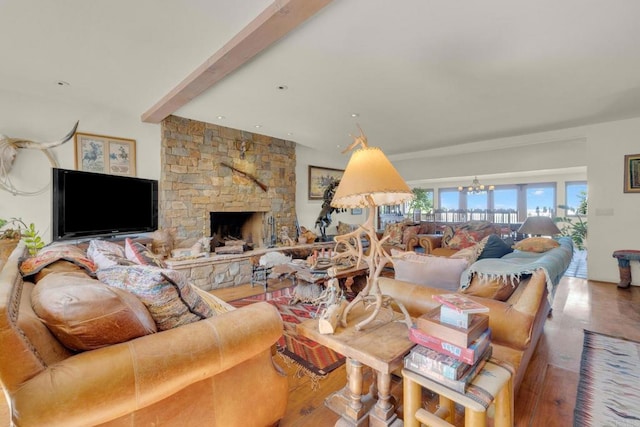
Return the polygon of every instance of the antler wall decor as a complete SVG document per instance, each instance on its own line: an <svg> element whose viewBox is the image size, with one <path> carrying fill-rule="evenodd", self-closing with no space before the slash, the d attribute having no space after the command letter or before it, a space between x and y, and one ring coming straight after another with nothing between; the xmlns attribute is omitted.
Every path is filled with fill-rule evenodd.
<svg viewBox="0 0 640 427"><path fill-rule="evenodd" d="M15 161L19 149L37 149L42 151L48 159L52 167L57 167L57 163L49 149L61 145L71 139L75 133L80 122L77 121L71 131L60 140L45 143L41 143L19 138L11 138L4 135L0 134L0 189L7 191L15 195L22 195L29 196L39 194L46 190L48 185L36 191L31 192L18 190L12 183L9 175Z"/></svg>

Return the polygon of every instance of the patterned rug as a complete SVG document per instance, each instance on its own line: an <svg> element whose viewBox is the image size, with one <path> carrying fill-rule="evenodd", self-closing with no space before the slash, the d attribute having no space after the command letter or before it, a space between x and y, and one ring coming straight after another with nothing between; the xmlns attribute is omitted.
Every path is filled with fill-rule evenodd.
<svg viewBox="0 0 640 427"><path fill-rule="evenodd" d="M585 330L578 388L574 417L574 426L586 427L595 426L640 427L640 343L625 339Z"/></svg>
<svg viewBox="0 0 640 427"><path fill-rule="evenodd" d="M289 304L293 294L293 287L289 287L278 290L228 302L235 307L240 307L260 301L266 301L276 307L280 313L284 324L284 333L277 343L278 351L296 362L303 371L314 379L320 379L346 362L345 357L332 350L304 337L299 336L296 331L296 325L307 319L314 317L317 309L314 305L305 303Z"/></svg>

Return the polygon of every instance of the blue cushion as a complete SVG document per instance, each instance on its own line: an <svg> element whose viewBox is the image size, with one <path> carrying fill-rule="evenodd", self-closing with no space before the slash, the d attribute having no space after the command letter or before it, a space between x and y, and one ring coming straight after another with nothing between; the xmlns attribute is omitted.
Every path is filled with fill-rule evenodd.
<svg viewBox="0 0 640 427"><path fill-rule="evenodd" d="M478 258L478 260L486 258L500 258L509 253L513 252L513 249L506 243L496 234L491 234L488 238L486 243L481 253Z"/></svg>

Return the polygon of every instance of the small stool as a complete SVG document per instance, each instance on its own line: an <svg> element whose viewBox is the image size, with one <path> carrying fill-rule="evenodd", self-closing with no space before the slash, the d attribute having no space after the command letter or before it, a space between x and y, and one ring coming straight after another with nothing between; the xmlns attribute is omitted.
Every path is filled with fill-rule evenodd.
<svg viewBox="0 0 640 427"><path fill-rule="evenodd" d="M420 423L430 426L442 427L451 426L455 416L455 402L465 407L465 427L486 427L486 412L493 401L495 408L494 427L513 427L513 413L512 372L504 366L499 365L497 361L488 361L480 372L472 381L468 387L467 393L461 393L444 386L438 382L406 369L402 370L403 379L404 419L404 427L420 427ZM421 407L422 400L421 387L426 388L439 395L439 408L434 415Z"/></svg>
<svg viewBox="0 0 640 427"><path fill-rule="evenodd" d="M630 286L632 280L631 275L630 261L635 260L640 261L640 250L618 250L613 252L613 257L618 259L618 264L620 277L620 281L618 285L619 288L626 288Z"/></svg>

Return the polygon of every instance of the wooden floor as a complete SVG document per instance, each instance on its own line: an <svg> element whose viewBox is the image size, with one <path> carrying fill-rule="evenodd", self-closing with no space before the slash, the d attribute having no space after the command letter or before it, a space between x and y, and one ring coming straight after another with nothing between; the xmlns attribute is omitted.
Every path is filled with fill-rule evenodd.
<svg viewBox="0 0 640 427"><path fill-rule="evenodd" d="M584 329L640 341L640 287L634 286L627 289L619 289L615 284L590 281L579 278L565 276L557 288L551 316L546 321L544 330L515 401L515 425L519 427L564 427L573 425L573 415L578 381ZM293 369L289 367L290 389L289 407L279 427L318 426L333 426L338 419L336 414L324 407L323 397L345 386L346 376L344 365L319 382L319 388L313 391L308 378L295 378ZM218 296L226 300L241 298L243 293L260 293L263 289L246 286L217 292ZM401 406L402 392L400 379L394 383L393 393ZM462 411L460 407L456 425L464 425ZM436 399L426 395L427 405L432 408ZM272 287L279 286L275 282Z"/></svg>
<svg viewBox="0 0 640 427"><path fill-rule="evenodd" d="M640 341L640 287L633 286L628 289L618 289L615 284L589 281L572 277L564 277L558 287L551 316L545 324L545 329L528 369L515 403L515 426L563 427L572 425L584 328L590 330ZM279 427L296 427L333 426L339 417L324 406L324 397L345 386L346 376L344 366L334 371L318 383L318 388L314 390L309 376L297 376L295 366L286 366L283 359L277 359L289 374L290 392L287 412ZM262 288L246 285L214 292L227 301L262 292ZM395 378L392 391L400 406L399 412L401 416L401 381ZM0 403L0 419L8 420L6 403ZM463 426L462 411L457 416L457 425ZM426 394L427 404L431 406L435 398ZM288 285L272 283L271 288ZM9 426L9 421L2 425Z"/></svg>

